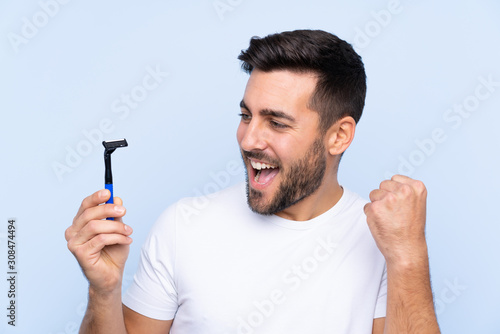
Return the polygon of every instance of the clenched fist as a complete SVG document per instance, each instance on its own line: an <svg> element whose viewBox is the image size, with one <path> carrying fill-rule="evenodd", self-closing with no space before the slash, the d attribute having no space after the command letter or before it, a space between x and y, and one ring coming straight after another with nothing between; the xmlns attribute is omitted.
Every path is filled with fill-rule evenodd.
<svg viewBox="0 0 500 334"><path fill-rule="evenodd" d="M427 255L427 248L425 238L426 204L427 190L422 182L402 175L395 175L390 180L386 180L381 183L379 189L373 190L370 194L371 203L366 204L364 209L369 227L378 247L386 259L387 263L407 263Z"/></svg>

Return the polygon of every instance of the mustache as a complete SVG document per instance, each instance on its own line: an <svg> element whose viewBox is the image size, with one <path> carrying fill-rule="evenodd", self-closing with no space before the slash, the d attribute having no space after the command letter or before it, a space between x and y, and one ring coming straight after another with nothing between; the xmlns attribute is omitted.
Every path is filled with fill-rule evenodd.
<svg viewBox="0 0 500 334"><path fill-rule="evenodd" d="M265 161L270 164L277 166L280 169L281 165L279 161L269 156L263 152L261 151L248 151L242 150L242 153L241 153L244 158L252 158L258 160Z"/></svg>

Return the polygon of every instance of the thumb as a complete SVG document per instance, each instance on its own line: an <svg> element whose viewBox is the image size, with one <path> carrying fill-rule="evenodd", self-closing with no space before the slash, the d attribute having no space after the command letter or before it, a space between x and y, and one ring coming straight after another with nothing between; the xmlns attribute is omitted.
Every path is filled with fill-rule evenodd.
<svg viewBox="0 0 500 334"><path fill-rule="evenodd" d="M119 205L123 205L123 202L121 198L119 197L114 197L114 204Z"/></svg>
<svg viewBox="0 0 500 334"><path fill-rule="evenodd" d="M121 198L119 197L114 197L114 204L117 205L123 205L123 202ZM121 217L117 218L115 218L116 221L123 222L123 218Z"/></svg>

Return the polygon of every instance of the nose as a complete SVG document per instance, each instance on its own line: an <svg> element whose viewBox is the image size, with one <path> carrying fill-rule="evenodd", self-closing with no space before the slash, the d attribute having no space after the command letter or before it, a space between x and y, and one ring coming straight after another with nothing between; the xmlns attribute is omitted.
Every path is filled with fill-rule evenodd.
<svg viewBox="0 0 500 334"><path fill-rule="evenodd" d="M260 150L262 151L267 148L267 143L264 129L262 124L257 121L252 119L248 124L240 123L238 130L238 136L240 140L240 148L246 151Z"/></svg>

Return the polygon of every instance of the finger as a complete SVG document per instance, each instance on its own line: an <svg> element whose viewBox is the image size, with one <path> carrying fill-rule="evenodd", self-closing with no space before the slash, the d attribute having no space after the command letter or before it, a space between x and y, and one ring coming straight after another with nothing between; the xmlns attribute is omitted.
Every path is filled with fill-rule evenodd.
<svg viewBox="0 0 500 334"><path fill-rule="evenodd" d="M91 254L95 254L100 252L104 247L108 246L121 244L122 245L127 245L133 242L130 237L119 234L100 234L97 235L86 243L83 249L79 250L81 252L87 252Z"/></svg>
<svg viewBox="0 0 500 334"><path fill-rule="evenodd" d="M87 197L83 200L79 209L75 217L77 217L81 215L85 210L91 207L93 207L106 202L109 198L111 194L109 190L105 189L102 189L98 191Z"/></svg>
<svg viewBox="0 0 500 334"><path fill-rule="evenodd" d="M386 187L397 187L392 189L393 192L398 191L404 194L409 195L415 194L420 195L426 196L426 187L422 181L413 179L409 177L402 175L394 175L389 182L395 182L395 184L391 185L387 183Z"/></svg>
<svg viewBox="0 0 500 334"><path fill-rule="evenodd" d="M393 178L396 181L404 185L409 186L410 186L413 192L417 194L424 195L426 194L426 188L423 182L419 180L413 179L403 175L394 175Z"/></svg>
<svg viewBox="0 0 500 334"><path fill-rule="evenodd" d="M105 204L88 208L81 214L75 218L73 224L70 228L72 233L71 237L77 233L89 222L95 220L99 220L111 217L115 218L125 216L126 210L124 206L113 204Z"/></svg>
<svg viewBox="0 0 500 334"><path fill-rule="evenodd" d="M96 235L103 234L122 234L127 236L132 233L132 228L126 225L121 222L110 220L93 220L83 227L75 236L72 241L75 245L79 245L84 243L95 237Z"/></svg>
<svg viewBox="0 0 500 334"><path fill-rule="evenodd" d="M395 192L400 188L401 184L401 183L398 182L391 179L392 180L385 180L381 182L379 188L382 190L389 192Z"/></svg>
<svg viewBox="0 0 500 334"><path fill-rule="evenodd" d="M410 184L415 180L409 177L404 175L400 175L396 174L397 175L393 175L391 179L393 181L405 184Z"/></svg>
<svg viewBox="0 0 500 334"><path fill-rule="evenodd" d="M388 191L381 189L374 189L369 195L369 197L372 202L381 200L388 195Z"/></svg>
<svg viewBox="0 0 500 334"><path fill-rule="evenodd" d="M367 203L364 205L364 209L363 207L365 215L368 215L368 212L371 208L372 203Z"/></svg>

